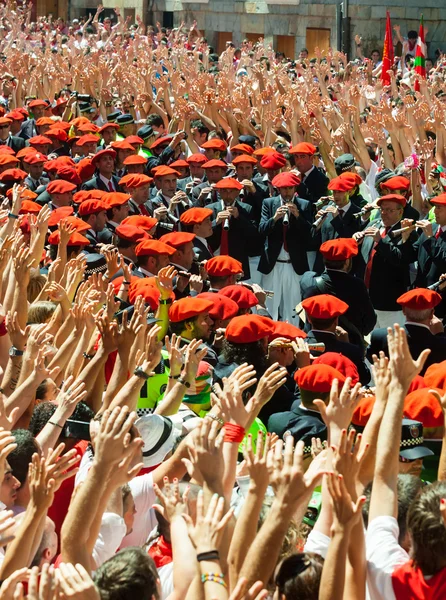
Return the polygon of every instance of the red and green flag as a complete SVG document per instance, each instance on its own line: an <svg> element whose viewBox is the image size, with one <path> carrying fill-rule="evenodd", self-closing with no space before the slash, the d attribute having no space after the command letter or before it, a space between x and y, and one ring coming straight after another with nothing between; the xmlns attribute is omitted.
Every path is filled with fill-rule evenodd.
<svg viewBox="0 0 446 600"><path fill-rule="evenodd" d="M383 85L390 85L390 77L388 71L392 68L394 60L394 51L392 37L392 29L391 24L390 15L389 11L386 11L386 30L383 51L381 78Z"/></svg>
<svg viewBox="0 0 446 600"><path fill-rule="evenodd" d="M417 42L415 58L415 72L421 77L425 79L426 77L425 61L427 52L425 41L424 26L423 19L423 15L421 15L421 18ZM416 81L415 90L419 87Z"/></svg>

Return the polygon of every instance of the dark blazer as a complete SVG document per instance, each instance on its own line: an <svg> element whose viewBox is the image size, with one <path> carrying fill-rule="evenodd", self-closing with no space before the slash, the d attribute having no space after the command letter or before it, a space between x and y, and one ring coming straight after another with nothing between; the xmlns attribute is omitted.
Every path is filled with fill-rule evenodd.
<svg viewBox="0 0 446 600"><path fill-rule="evenodd" d="M51 201L51 197L46 190L46 186L45 189L42 193L39 194L35 201L41 205L43 206L43 205L47 204Z"/></svg>
<svg viewBox="0 0 446 600"><path fill-rule="evenodd" d="M210 253L209 250L199 239L195 238L194 241L194 249L195 255L198 261L200 262L204 260L209 260L214 255Z"/></svg>
<svg viewBox="0 0 446 600"><path fill-rule="evenodd" d="M200 195L202 190L211 186L210 182L206 180L201 183L193 187L189 194L188 194L191 199L193 206L207 206L210 204L220 201L220 197L217 190L212 190L212 192L209 192L203 203L197 201Z"/></svg>
<svg viewBox="0 0 446 600"><path fill-rule="evenodd" d="M49 178L41 177L39 181L39 183L36 183L29 175L25 180L24 182L31 191L35 192L44 185L46 190L46 186L49 182Z"/></svg>
<svg viewBox="0 0 446 600"><path fill-rule="evenodd" d="M179 230L180 226L179 219L176 215L170 215L170 213L166 221L159 221L156 230L156 234L158 238L165 234ZM144 205L148 212L153 216L156 209L163 206L168 208L168 204L159 191L157 194L149 199ZM179 216L185 212L189 207L180 202L177 206Z"/></svg>
<svg viewBox="0 0 446 600"><path fill-rule="evenodd" d="M254 221L252 217L252 208L251 206L236 199L233 206L238 209L239 214L239 218L232 218L229 220L228 241L228 252L230 256L242 263L244 274L244 279L249 279L250 275L249 260L251 241L256 239L257 235L257 229ZM222 211L222 206L220 201L206 206L213 211L212 221L213 234L209 239L209 244L214 251L220 247L223 224L216 224L216 220L218 213Z"/></svg>
<svg viewBox="0 0 446 600"><path fill-rule="evenodd" d="M369 295L375 310L392 311L397 311L401 309L396 301L399 296L406 292L410 285L409 272L409 265L416 260L416 254L413 245L417 238L417 234L413 232L404 244L400 235L393 236L390 231L384 238L379 241L375 248L376 252L373 261L369 290ZM356 262L356 274L364 280L367 264L374 246L374 239L370 237L365 237L360 247L360 253ZM370 226L381 227L381 219L377 219L371 222ZM399 229L401 222L397 222L391 229Z"/></svg>
<svg viewBox="0 0 446 600"><path fill-rule="evenodd" d="M82 190L91 190L98 189L103 191L110 192L109 191L105 184L100 177L99 174L95 174L91 179L83 183L81 187ZM114 175L112 177L112 181L117 192L121 192L123 191L119 183L119 178Z"/></svg>
<svg viewBox="0 0 446 600"><path fill-rule="evenodd" d="M329 332L324 332L309 330L306 340L309 344L317 342L325 344L325 352L332 352L339 353L350 359L354 363L358 370L359 377L362 384L365 385L369 383L371 378L370 372L364 360L363 351L358 346L348 342L339 341L336 336ZM320 355L323 353L311 352L315 355Z"/></svg>
<svg viewBox="0 0 446 600"><path fill-rule="evenodd" d="M330 269L326 269L321 275L322 290L317 286L315 281L317 274L313 271L309 271L302 276L300 281L301 297L304 299L321 294L327 293L335 296L348 304L349 308L345 314L345 318L353 324L363 336L369 335L376 323L376 315L366 287L363 281L349 273Z"/></svg>
<svg viewBox="0 0 446 600"><path fill-rule="evenodd" d="M292 430L295 432L295 439L299 440L310 430L314 427L322 426L323 422L322 418L317 411L300 409L300 399L294 401L289 411L273 413L268 421L267 428L269 432L274 432L282 439L285 432Z"/></svg>
<svg viewBox="0 0 446 600"><path fill-rule="evenodd" d="M319 168L315 167L308 176L304 183L303 180L297 189L298 196L313 203L317 202L322 196L326 196L328 192L328 187L329 179Z"/></svg>
<svg viewBox="0 0 446 600"><path fill-rule="evenodd" d="M433 224L433 237L427 238L423 232L414 245L417 254L418 267L414 287L427 287L433 284L439 280L440 275L446 273L446 232L442 232L438 239L434 238L439 227L437 224ZM439 317L443 317L446 313L446 290L439 291L443 299L440 305L436 307L435 312Z"/></svg>
<svg viewBox="0 0 446 600"><path fill-rule="evenodd" d="M97 237L99 243L110 244L114 243L113 242L113 236L115 229L114 225L111 224L111 223L107 223L102 231L98 232Z"/></svg>
<svg viewBox="0 0 446 600"><path fill-rule="evenodd" d="M9 135L7 139L5 144L1 145L6 145L12 149L16 153L20 150L24 148L26 144L24 139L22 137Z"/></svg>
<svg viewBox="0 0 446 600"><path fill-rule="evenodd" d="M286 239L292 265L296 273L301 275L308 270L307 250L311 247L311 240L312 207L308 201L301 198L295 198L294 203L299 211L299 217L290 216L286 234ZM283 245L283 219L274 221L274 216L282 201L280 195L264 200L262 207L262 214L259 229L260 233L265 236L265 242L258 269L262 274L269 274L274 267Z"/></svg>
<svg viewBox="0 0 446 600"><path fill-rule="evenodd" d="M431 351L427 359L421 375L423 375L427 368L432 364L444 361L446 358L446 336L443 334L434 335L425 327L410 324L406 324L405 327L407 334L408 343L411 354L414 359L417 359L421 352L425 349L430 349ZM378 328L373 331L371 337L369 346L367 350L367 355L370 361L373 354L378 354L381 349L388 356L387 333L386 328Z"/></svg>
<svg viewBox="0 0 446 600"><path fill-rule="evenodd" d="M31 119L24 121L21 127L18 138L19 137L23 139L23 140L27 140L37 135L36 123L35 119Z"/></svg>
<svg viewBox="0 0 446 600"><path fill-rule="evenodd" d="M247 193L245 189L241 190L240 196L240 200L252 207L252 212L251 214L257 228L257 234L251 241L251 245L249 255L252 256L260 256L264 246L265 236L258 231L261 218L263 202L269 195L267 190L254 181L252 181L256 190L255 193Z"/></svg>

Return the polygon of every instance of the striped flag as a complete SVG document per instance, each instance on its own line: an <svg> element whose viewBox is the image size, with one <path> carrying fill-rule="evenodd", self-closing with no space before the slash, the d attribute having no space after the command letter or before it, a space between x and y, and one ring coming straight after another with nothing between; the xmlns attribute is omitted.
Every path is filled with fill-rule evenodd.
<svg viewBox="0 0 446 600"><path fill-rule="evenodd" d="M415 58L415 72L421 77L425 79L426 77L425 61L427 52L425 41L423 15L421 15L421 18L417 42ZM419 87L418 82L415 82L415 90L418 91Z"/></svg>
<svg viewBox="0 0 446 600"><path fill-rule="evenodd" d="M394 60L394 53L392 35L392 29L391 24L390 15L389 11L386 11L386 30L383 51L382 64L381 75L382 85L390 85L390 77L388 71L392 68Z"/></svg>

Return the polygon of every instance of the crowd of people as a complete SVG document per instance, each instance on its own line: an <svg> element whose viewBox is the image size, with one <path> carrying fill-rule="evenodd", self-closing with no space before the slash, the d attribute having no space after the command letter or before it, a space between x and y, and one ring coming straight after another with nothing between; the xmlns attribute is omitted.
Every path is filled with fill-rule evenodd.
<svg viewBox="0 0 446 600"><path fill-rule="evenodd" d="M8 3L0 6L0 203L0 600L282 600L441 599L446 597L446 288L446 64L440 51L432 59L424 78L415 72L413 31L405 38L395 29L402 53L387 72L391 85L384 85L379 50L364 58L361 38L356 36L357 57L303 49L298 60L288 59L260 40L217 54L194 24L169 30L124 20L117 8L112 22L101 5L93 16L68 23L43 17L31 20L32 6Z"/></svg>

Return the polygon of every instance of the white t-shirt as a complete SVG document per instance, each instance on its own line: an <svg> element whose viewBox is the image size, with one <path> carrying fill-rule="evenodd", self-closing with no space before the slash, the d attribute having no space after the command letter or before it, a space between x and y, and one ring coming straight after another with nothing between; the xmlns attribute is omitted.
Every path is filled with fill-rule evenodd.
<svg viewBox="0 0 446 600"><path fill-rule="evenodd" d="M409 556L405 550L398 544L399 529L397 520L393 517L387 516L380 516L369 522L366 537L367 579L368 592L370 600L396 600L392 583L392 575L397 568L408 562Z"/></svg>
<svg viewBox="0 0 446 600"><path fill-rule="evenodd" d="M141 547L145 544L150 533L157 525L157 521L155 516L155 512L151 507L156 503L157 498L153 488L153 481L152 472L141 476L136 477L129 483L135 504L136 510L135 518L132 532L123 539L120 547L123 548L133 546L137 546Z"/></svg>
<svg viewBox="0 0 446 600"><path fill-rule="evenodd" d="M366 177L365 182L368 187L370 191L370 194L372 201L376 200L379 196L379 195L375 188L375 182L376 176L379 170L378 166L375 161L371 161L371 166L369 171Z"/></svg>
<svg viewBox="0 0 446 600"><path fill-rule="evenodd" d="M96 564L95 569L99 568L104 562L110 558L117 552L126 533L126 526L123 518L115 513L105 512L102 517L101 528L93 550L93 558Z"/></svg>

